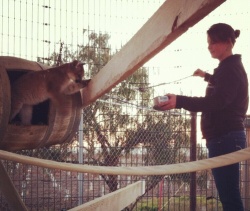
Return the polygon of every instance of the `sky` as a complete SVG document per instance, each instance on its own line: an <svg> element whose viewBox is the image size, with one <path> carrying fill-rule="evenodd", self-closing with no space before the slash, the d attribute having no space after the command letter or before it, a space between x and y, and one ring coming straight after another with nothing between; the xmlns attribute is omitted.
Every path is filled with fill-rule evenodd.
<svg viewBox="0 0 250 211"><path fill-rule="evenodd" d="M155 66L155 64L159 64L158 74L150 77L152 84L173 81L177 79L181 79L191 75L198 68L199 68L212 74L214 68L216 68L218 64L218 60L211 58L207 48L207 38L206 31L212 24L221 22L229 24L235 29L239 29L241 32L240 36L237 41L233 50L233 53L242 54L242 61L249 76L250 74L250 62L249 58L250 52L250 22L248 21L250 17L250 0L242 0L240 1L228 0L213 11L206 17L199 22L171 44L147 63L150 65ZM206 84L201 77L189 77L176 84L170 84L158 88L158 94L170 93L183 94L193 96L204 96Z"/></svg>
<svg viewBox="0 0 250 211"><path fill-rule="evenodd" d="M59 52L60 42L63 42L73 49L79 44L86 43L88 33L94 31L98 33L107 33L111 35L109 45L114 52L120 49L139 29L148 20L165 0L73 0L75 1L67 0L62 1L58 0L22 0L18 1L12 0L0 0L0 45L1 55L15 56L32 60L36 60L39 57L45 58L55 51ZM183 94L193 96L203 96L204 94L206 85L201 78L195 77L191 77L192 73L198 68L202 69L211 73L218 64L217 60L212 59L207 49L206 31L213 23L224 22L230 24L233 28L241 30L241 34L234 48L234 53L242 54L242 58L248 75L250 72L250 62L249 58L250 52L250 22L248 21L250 17L250 0L227 0L206 17L192 27L184 34L178 38L144 65L150 70L150 85L154 85L165 83L169 84L157 87L155 95L163 95L167 93ZM180 79L184 79L174 83L168 83ZM83 34L83 30L88 32Z"/></svg>

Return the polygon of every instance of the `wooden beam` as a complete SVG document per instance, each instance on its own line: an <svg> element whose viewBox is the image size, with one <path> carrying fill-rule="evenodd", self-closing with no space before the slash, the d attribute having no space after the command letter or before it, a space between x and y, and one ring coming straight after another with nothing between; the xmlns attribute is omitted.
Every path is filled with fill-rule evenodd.
<svg viewBox="0 0 250 211"><path fill-rule="evenodd" d="M41 167L46 168L58 169L66 171L75 171L81 173L101 174L114 175L139 175L143 176L148 175L161 175L176 174L187 173L221 167L236 163L250 159L250 147L228 154L206 159L196 161L181 163L172 164L166 165L144 166L129 167L123 166L115 167L117 166L93 166L89 165L75 164L65 163L31 157L18 154L1 150L0 151L0 159L7 160L29 165L33 165Z"/></svg>
<svg viewBox="0 0 250 211"><path fill-rule="evenodd" d="M131 39L100 71L92 80L87 88L82 89L82 96L83 106L86 106L93 102L104 94L110 91L113 87L133 73L146 62L181 35L225 1L226 0L167 0Z"/></svg>
<svg viewBox="0 0 250 211"><path fill-rule="evenodd" d="M145 181L139 181L120 189L116 191L103 196L104 197L97 198L91 201L79 206L69 210L70 211L95 211L112 210L116 211L121 210L128 206L135 201L137 197L141 196L145 191Z"/></svg>
<svg viewBox="0 0 250 211"><path fill-rule="evenodd" d="M5 198L8 203L10 209L14 211L18 210L21 211L26 211L28 210L20 197L20 196L10 178L1 160L0 161L0 189L3 194Z"/></svg>

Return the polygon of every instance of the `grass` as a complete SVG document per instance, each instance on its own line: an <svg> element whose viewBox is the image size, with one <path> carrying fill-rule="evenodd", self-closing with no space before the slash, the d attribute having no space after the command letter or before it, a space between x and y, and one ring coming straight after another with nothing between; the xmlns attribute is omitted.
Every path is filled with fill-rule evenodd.
<svg viewBox="0 0 250 211"><path fill-rule="evenodd" d="M165 197L161 199L161 208L158 209L158 205L160 200L157 197L145 198L140 202L138 203L136 207L133 211L161 211L159 210L166 211L189 211L190 209L190 197L188 196L177 196L173 197ZM197 197L196 200L196 210L212 211L216 210L217 211L221 211L223 210L220 202L219 202L215 199L206 200L206 197Z"/></svg>

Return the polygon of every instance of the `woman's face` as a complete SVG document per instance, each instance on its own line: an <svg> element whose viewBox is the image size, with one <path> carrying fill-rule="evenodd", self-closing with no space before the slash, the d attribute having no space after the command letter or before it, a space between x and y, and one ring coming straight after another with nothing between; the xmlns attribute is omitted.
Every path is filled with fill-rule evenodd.
<svg viewBox="0 0 250 211"><path fill-rule="evenodd" d="M208 49L212 57L212 58L219 59L217 60L221 61L231 55L232 55L232 43L228 41L224 42L216 42L212 41L210 37L208 36L207 35Z"/></svg>

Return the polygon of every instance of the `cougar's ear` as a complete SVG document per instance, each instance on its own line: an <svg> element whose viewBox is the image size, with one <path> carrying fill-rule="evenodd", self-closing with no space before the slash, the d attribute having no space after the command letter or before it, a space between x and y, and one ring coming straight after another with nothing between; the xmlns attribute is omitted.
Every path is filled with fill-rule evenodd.
<svg viewBox="0 0 250 211"><path fill-rule="evenodd" d="M83 69L84 69L83 66L87 63L78 62L77 66L76 67L76 68L80 68L79 67Z"/></svg>
<svg viewBox="0 0 250 211"><path fill-rule="evenodd" d="M80 62L77 64L80 65L84 66L86 63L82 62L84 63Z"/></svg>
<svg viewBox="0 0 250 211"><path fill-rule="evenodd" d="M71 69L72 68L76 68L76 67L78 63L78 61L77 60L73 60L70 64Z"/></svg>

